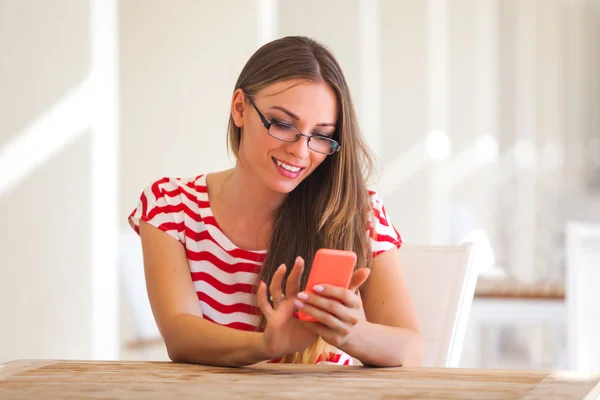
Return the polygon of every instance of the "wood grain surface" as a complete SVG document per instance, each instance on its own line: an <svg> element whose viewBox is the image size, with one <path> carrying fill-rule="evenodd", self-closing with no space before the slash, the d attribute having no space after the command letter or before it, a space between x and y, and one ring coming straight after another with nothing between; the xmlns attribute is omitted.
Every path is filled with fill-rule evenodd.
<svg viewBox="0 0 600 400"><path fill-rule="evenodd" d="M78 361L20 360L0 365L0 399L157 399L379 399L587 399L595 399L600 388L600 374L585 374L535 371L448 369L422 368L392 368L382 369L346 366L261 364L242 368L222 368L164 362L94 362Z"/></svg>

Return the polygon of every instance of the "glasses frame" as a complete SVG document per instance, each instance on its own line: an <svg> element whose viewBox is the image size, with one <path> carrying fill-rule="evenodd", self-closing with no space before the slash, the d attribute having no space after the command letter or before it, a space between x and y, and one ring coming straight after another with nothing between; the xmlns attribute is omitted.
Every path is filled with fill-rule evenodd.
<svg viewBox="0 0 600 400"><path fill-rule="evenodd" d="M273 124L269 121L266 118L259 110L252 99L248 96L250 102L258 114L264 126L267 130L267 133L272 137L276 139L284 142L291 143L295 142L301 137L307 137L307 145L309 149L316 152L320 154L332 155L339 151L341 147L340 143L335 140L328 137L317 135L307 135L303 133L295 127L289 127L297 132L295 139L291 140L284 140L271 134L270 129ZM330 152L323 152L316 150L310 146L311 139L316 136L332 142L336 146L334 150Z"/></svg>

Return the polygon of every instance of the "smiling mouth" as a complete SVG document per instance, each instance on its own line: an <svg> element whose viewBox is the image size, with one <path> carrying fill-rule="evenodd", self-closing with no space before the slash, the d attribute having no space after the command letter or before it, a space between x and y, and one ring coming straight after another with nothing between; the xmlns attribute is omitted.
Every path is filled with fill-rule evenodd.
<svg viewBox="0 0 600 400"><path fill-rule="evenodd" d="M295 174L296 173L297 173L304 169L304 168L293 166L280 161L274 158L272 158L275 163L280 167L285 170Z"/></svg>

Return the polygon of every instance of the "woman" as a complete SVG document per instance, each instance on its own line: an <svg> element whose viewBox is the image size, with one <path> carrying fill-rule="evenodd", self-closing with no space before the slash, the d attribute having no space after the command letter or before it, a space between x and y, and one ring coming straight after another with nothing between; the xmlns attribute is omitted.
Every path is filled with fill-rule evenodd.
<svg viewBox="0 0 600 400"><path fill-rule="evenodd" d="M239 366L263 362L350 364L353 357L370 366L419 365L422 349L417 320L401 271L398 252L402 240L391 223L376 192L367 190L366 182L372 162L359 130L348 87L338 62L325 47L306 37L286 37L264 45L250 58L237 81L232 98L228 135L230 149L236 157L235 168L188 179L164 178L147 187L129 220L141 237L148 294L155 318L171 359L175 361L228 366ZM303 291L313 256L318 248L348 249L357 253L357 266L348 289L321 285L314 294ZM315 323L300 321L294 314L300 308L320 321Z"/></svg>

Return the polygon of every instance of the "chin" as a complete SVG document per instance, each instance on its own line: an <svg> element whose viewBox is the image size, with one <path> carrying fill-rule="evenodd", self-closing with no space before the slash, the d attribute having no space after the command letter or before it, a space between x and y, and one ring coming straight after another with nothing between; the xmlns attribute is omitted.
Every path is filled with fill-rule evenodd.
<svg viewBox="0 0 600 400"><path fill-rule="evenodd" d="M268 183L268 187L274 191L281 194L288 194L292 192L303 180L291 181L272 180Z"/></svg>

